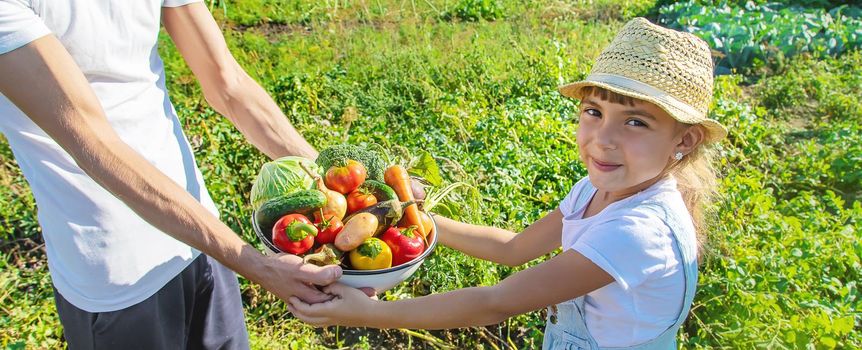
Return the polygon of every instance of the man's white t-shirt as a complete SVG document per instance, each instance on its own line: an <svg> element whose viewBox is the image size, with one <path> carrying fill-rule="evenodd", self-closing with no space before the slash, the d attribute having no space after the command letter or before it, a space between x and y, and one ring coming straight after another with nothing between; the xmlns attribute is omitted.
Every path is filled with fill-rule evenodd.
<svg viewBox="0 0 862 350"><path fill-rule="evenodd" d="M122 202L87 176L64 150L4 96L0 94L0 131L5 135L35 197L53 283L61 295L75 306L90 312L114 311L133 305L151 296L187 266L200 252L167 235L143 220ZM46 35L54 34L66 48L83 72L97 96L111 125L125 142L197 199L216 216L217 210L207 191L191 150L166 91L163 65L157 51L161 6L181 6L194 0L117 1L97 0L0 0L0 54L7 53Z"/></svg>
<svg viewBox="0 0 862 350"><path fill-rule="evenodd" d="M685 282L681 256L671 229L661 219L650 212L638 208L638 204L648 199L657 200L671 211L678 211L689 218L681 195L673 178L667 178L632 196L613 203L594 216L582 218L586 208L596 192L588 177L579 181L561 202L559 207L563 215L562 250L573 249L588 258L614 278L615 282L585 295L586 323L590 333L600 347L625 347L643 343L657 337L677 320L684 298ZM691 234L695 233L693 223L686 231Z"/></svg>

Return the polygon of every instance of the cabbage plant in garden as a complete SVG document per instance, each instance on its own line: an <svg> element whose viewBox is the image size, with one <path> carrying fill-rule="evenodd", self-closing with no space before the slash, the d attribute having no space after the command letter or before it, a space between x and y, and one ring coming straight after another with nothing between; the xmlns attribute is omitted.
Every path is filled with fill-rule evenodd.
<svg viewBox="0 0 862 350"><path fill-rule="evenodd" d="M818 58L838 55L862 47L862 8L844 5L829 9L794 6L779 2L757 4L750 2L742 5L723 2L716 5L706 5L694 0L664 5L659 10L659 22L669 27L694 33L709 43L711 47L723 55L718 61L720 72L728 73L732 70L743 72L755 71L761 68L781 69L786 63L786 59L801 54L808 54Z"/></svg>

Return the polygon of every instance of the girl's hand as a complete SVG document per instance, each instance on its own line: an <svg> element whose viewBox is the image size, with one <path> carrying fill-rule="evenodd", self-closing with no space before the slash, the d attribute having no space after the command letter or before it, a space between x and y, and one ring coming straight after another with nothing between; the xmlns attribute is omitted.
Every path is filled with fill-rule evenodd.
<svg viewBox="0 0 862 350"><path fill-rule="evenodd" d="M347 286L336 282L324 288L323 292L335 296L329 301L313 304L306 303L296 297L289 297L287 307L294 316L307 323L317 326L339 325L344 326L366 326L371 319L373 308L378 301L369 297L365 291Z"/></svg>

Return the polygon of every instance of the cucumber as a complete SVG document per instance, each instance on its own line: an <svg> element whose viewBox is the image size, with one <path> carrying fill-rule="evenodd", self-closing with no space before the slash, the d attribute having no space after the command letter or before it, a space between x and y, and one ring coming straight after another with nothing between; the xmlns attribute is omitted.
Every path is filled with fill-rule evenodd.
<svg viewBox="0 0 862 350"><path fill-rule="evenodd" d="M393 189L389 186L382 182L370 179L362 183L359 187L361 190L365 191L374 195L378 202L382 202L394 199L398 199L397 195Z"/></svg>
<svg viewBox="0 0 862 350"><path fill-rule="evenodd" d="M286 195L277 197L264 202L255 214L255 218L259 227L264 234L268 235L277 220L287 214L296 213L307 215L311 213L315 210L322 207L326 204L326 196L320 191L313 189L309 190L302 190Z"/></svg>

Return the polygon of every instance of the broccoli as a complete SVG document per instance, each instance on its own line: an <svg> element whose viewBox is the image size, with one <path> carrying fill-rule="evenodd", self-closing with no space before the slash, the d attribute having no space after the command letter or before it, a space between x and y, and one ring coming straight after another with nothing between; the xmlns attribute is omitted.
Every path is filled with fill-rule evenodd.
<svg viewBox="0 0 862 350"><path fill-rule="evenodd" d="M386 165L382 156L377 152L368 148L349 144L340 144L325 149L320 152L315 162L321 167L321 171L326 172L332 165L340 163L349 159L356 160L364 165L368 174L368 178L379 181L383 181Z"/></svg>

